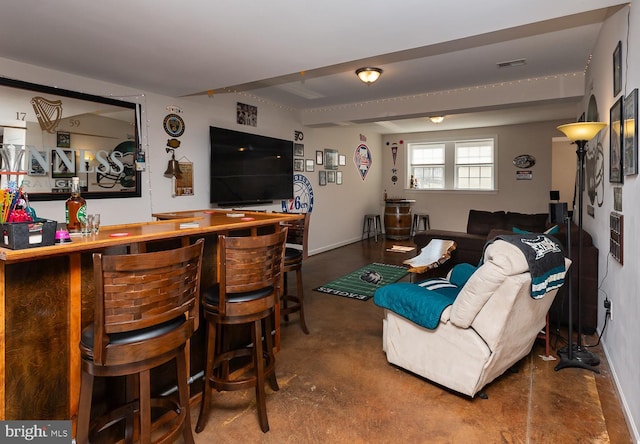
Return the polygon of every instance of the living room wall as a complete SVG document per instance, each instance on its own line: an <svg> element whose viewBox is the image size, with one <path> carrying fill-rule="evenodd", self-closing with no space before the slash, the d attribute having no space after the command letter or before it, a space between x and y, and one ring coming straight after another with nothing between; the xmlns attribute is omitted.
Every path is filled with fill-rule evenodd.
<svg viewBox="0 0 640 444"><path fill-rule="evenodd" d="M611 300L613 318L607 324L602 341L622 403L626 415L636 442L640 442L640 386L638 382L638 369L640 365L640 337L637 333L637 324L640 317L640 301L638 297L640 260L640 235L637 228L640 222L640 185L638 175L624 176L624 184L609 183L609 142L610 130L609 126L598 135L597 142L601 145L604 156L603 165L602 205L595 204L593 217L585 212L583 216L585 229L592 235L595 245L600 249L599 260L599 307L603 307L604 298ZM618 97L626 97L634 88L640 88L640 10L628 6L607 19L602 28L587 72L585 87L586 92L581 112L586 111L591 95L595 98L598 108L599 120L609 123L609 111ZM620 186L622 190L622 212L624 219L624 265L617 262L609 253L609 215L613 210L613 189ZM612 55L618 42L622 42L622 91L614 97L613 82ZM604 308L599 313L599 330L604 328Z"/></svg>
<svg viewBox="0 0 640 444"><path fill-rule="evenodd" d="M389 196L398 196L415 200L414 209L429 214L431 228L466 231L468 209L488 210L492 211L501 210L526 213L547 213L552 180L552 138L563 135L555 128L560 124L569 122L573 117L568 116L567 120L461 130L387 135L382 136L383 156L382 193L386 189ZM436 141L480 138L497 137L497 160L496 164L497 182L497 190L488 192L467 192L436 190L407 190L406 161L406 148L408 143L420 141ZM536 164L527 170L532 171L532 180L516 180L516 173L519 169L513 165L513 158L522 154L535 156ZM391 181L393 164L391 147L395 142L399 147L395 166L398 170L399 181L395 184ZM570 170L575 169L575 162L566 166Z"/></svg>

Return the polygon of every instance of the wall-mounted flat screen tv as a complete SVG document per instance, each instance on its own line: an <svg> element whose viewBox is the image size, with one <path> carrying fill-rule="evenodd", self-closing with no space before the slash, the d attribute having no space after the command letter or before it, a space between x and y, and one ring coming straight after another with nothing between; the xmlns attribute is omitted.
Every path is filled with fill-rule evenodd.
<svg viewBox="0 0 640 444"><path fill-rule="evenodd" d="M210 202L223 206L247 205L269 203L275 200L289 199L293 197L293 142L285 140L214 127L210 127L211 152L210 161Z"/></svg>

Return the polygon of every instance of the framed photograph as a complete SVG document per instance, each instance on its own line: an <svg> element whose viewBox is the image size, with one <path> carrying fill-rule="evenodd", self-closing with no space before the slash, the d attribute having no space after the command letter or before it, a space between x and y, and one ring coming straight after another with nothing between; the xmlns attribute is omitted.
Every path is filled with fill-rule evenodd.
<svg viewBox="0 0 640 444"><path fill-rule="evenodd" d="M294 159L294 171L300 171L300 172L304 171L305 168L304 159L296 159L298 158Z"/></svg>
<svg viewBox="0 0 640 444"><path fill-rule="evenodd" d="M330 171L327 171L327 183L335 183L336 181L336 171L332 170L328 170Z"/></svg>
<svg viewBox="0 0 640 444"><path fill-rule="evenodd" d="M636 88L624 99L623 120L623 137L624 141L623 148L623 158L624 176L638 174L638 97L638 89Z"/></svg>
<svg viewBox="0 0 640 444"><path fill-rule="evenodd" d="M622 212L622 187L617 186L613 188L614 206L614 211Z"/></svg>
<svg viewBox="0 0 640 444"><path fill-rule="evenodd" d="M71 133L58 131L56 134L56 146L62 148L70 148L71 144L70 143L70 134Z"/></svg>
<svg viewBox="0 0 640 444"><path fill-rule="evenodd" d="M344 155L339 155L339 162L338 162L340 166L345 166L346 164L346 156Z"/></svg>
<svg viewBox="0 0 640 444"><path fill-rule="evenodd" d="M621 92L622 76L622 62L621 41L619 41L613 53L613 97L617 96Z"/></svg>
<svg viewBox="0 0 640 444"><path fill-rule="evenodd" d="M305 162L305 171L308 172L313 172L315 167L315 164L313 159L306 159Z"/></svg>
<svg viewBox="0 0 640 444"><path fill-rule="evenodd" d="M330 170L337 170L338 168L338 152L337 150L329 149L325 149L324 151L325 157L324 166L325 164L325 169Z"/></svg>
<svg viewBox="0 0 640 444"><path fill-rule="evenodd" d="M610 163L609 174L609 182L614 183L622 183L623 179L623 155L622 151L623 141L623 127L622 123L623 105L623 99L621 96L610 109L610 155L609 159Z"/></svg>
<svg viewBox="0 0 640 444"><path fill-rule="evenodd" d="M318 165L322 165L324 162L324 155L323 151L318 151L320 150L316 151L316 164Z"/></svg>
<svg viewBox="0 0 640 444"><path fill-rule="evenodd" d="M343 172L341 171L337 171L336 174L336 184L338 185L342 185L343 181Z"/></svg>
<svg viewBox="0 0 640 444"><path fill-rule="evenodd" d="M257 107L252 105L237 102L237 123L241 125L245 125L257 127Z"/></svg>
<svg viewBox="0 0 640 444"><path fill-rule="evenodd" d="M293 152L294 150L294 156L300 156L300 157L304 156L304 144L296 143L294 143L294 147Z"/></svg>
<svg viewBox="0 0 640 444"><path fill-rule="evenodd" d="M56 150L52 150L51 155L51 178L72 178L75 174L74 163L74 154L73 150L62 150L62 154Z"/></svg>
<svg viewBox="0 0 640 444"><path fill-rule="evenodd" d="M327 183L327 172L323 170L319 171L319 185L321 186L325 186Z"/></svg>

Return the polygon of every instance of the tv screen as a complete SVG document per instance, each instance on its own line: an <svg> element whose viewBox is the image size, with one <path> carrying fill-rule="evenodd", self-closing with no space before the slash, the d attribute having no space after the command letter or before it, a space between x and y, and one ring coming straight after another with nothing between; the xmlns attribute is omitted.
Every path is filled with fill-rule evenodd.
<svg viewBox="0 0 640 444"><path fill-rule="evenodd" d="M274 138L214 127L210 127L211 151L210 202L223 206L243 205L267 203L277 200L293 198L293 142Z"/></svg>

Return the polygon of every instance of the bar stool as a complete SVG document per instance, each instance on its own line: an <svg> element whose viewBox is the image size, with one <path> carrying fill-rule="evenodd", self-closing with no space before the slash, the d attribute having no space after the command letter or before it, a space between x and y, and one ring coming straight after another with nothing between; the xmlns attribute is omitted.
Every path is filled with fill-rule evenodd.
<svg viewBox="0 0 640 444"><path fill-rule="evenodd" d="M281 224L288 228L284 261L284 282L282 295L280 299L280 313L284 318L285 322L289 322L289 314L298 312L300 325L305 334L309 334L304 315L304 301L302 275L302 263L308 256L308 236L310 217L310 213L306 212L303 219L285 222ZM288 294L288 284L287 280L288 272L296 272L296 294Z"/></svg>
<svg viewBox="0 0 640 444"><path fill-rule="evenodd" d="M365 214L363 224L362 235L362 239L364 239L365 232L367 235L367 239L369 239L371 234L371 226L373 225L375 241L378 242L378 234L382 235L382 225L380 216L377 214Z"/></svg>
<svg viewBox="0 0 640 444"><path fill-rule="evenodd" d="M258 236L230 237L219 235L217 249L218 261L217 274L219 282L203 292L202 302L206 323L205 373L200 412L195 430L198 434L204 429L209 415L213 388L219 391L241 390L253 387L255 391L258 416L262 432L269 431L264 385L267 378L273 391L279 390L275 374L275 359L272 332L272 318L281 290L284 252L288 228L284 227L278 233ZM235 327L239 325L251 325L251 342L233 348L228 339L228 327ZM238 359L246 366L238 368L235 364ZM247 357L251 357L250 363L246 363Z"/></svg>
<svg viewBox="0 0 640 444"><path fill-rule="evenodd" d="M134 438L145 444L150 443L152 434L151 407L174 411L176 415L166 432L156 442L174 442L182 431L184 443L193 443L189 407L186 343L199 325L199 293L203 244L201 238L193 245L168 251L123 255L93 254L94 279L96 288L94 323L82 331L80 344L81 360L81 381L77 433L77 443L84 444L94 440L96 434L123 420L125 421L125 442L131 442ZM90 422L93 385L95 376L102 377L126 376L127 403ZM150 398L150 370L175 359L177 370L178 400L173 396ZM134 386L138 392L134 400L133 391ZM134 425L135 418L139 423Z"/></svg>
<svg viewBox="0 0 640 444"><path fill-rule="evenodd" d="M422 222L425 231L430 229L429 215L425 213L414 213L413 216L411 231L410 236L413 237L420 229L420 223Z"/></svg>

